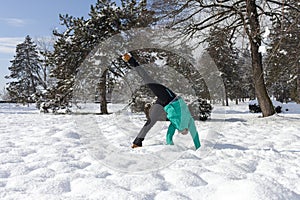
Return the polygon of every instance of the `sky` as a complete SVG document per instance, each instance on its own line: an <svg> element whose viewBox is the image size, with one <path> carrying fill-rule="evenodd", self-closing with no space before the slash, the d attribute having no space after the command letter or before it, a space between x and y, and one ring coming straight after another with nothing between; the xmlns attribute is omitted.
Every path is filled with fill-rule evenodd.
<svg viewBox="0 0 300 200"><path fill-rule="evenodd" d="M10 0L1 2L0 13L0 93L2 93L6 83L10 81L3 77L10 74L8 68L10 65L9 61L14 59L15 52L17 44L24 42L26 36L29 35L34 40L38 38L44 38L51 37L52 31L57 28L63 30L64 27L60 25L59 14L68 14L75 17L82 17L88 18L88 14L90 10L90 6L95 4L97 0Z"/></svg>

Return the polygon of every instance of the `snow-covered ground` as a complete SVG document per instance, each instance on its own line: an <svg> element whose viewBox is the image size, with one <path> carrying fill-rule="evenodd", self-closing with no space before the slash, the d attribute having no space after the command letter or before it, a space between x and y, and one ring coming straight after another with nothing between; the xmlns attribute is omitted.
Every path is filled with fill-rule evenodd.
<svg viewBox="0 0 300 200"><path fill-rule="evenodd" d="M300 199L300 105L294 104L283 105L290 110L277 115L266 118L260 118L258 114L249 113L247 104L229 106L224 114L224 107L215 106L214 112L211 120L204 122L196 121L202 144L201 150L195 151L190 136L174 135L175 146L168 146L164 143L168 122L161 122L156 125L146 139L142 148L138 149L131 149L130 144L144 122L143 115L133 115L124 111L107 116L82 114L72 115L63 115L43 114L31 107L25 107L12 104L0 104L0 199L127 199L167 199L196 199L215 200L219 199L242 200L269 200L280 199L285 200Z"/></svg>

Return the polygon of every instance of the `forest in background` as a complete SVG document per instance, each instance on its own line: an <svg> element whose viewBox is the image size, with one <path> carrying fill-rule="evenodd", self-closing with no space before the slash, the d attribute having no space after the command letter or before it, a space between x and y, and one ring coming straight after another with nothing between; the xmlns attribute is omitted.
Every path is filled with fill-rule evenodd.
<svg viewBox="0 0 300 200"><path fill-rule="evenodd" d="M44 40L35 41L28 35L21 44L16 45L16 53L9 66L10 74L6 76L9 82L6 88L2 93L2 99L20 103L35 103L39 106L47 101L55 109L64 108L73 105L74 83L80 67L86 58L98 44L116 35L134 29L163 27L179 31L183 40L196 40L205 43L206 50L218 68L225 88L224 97L220 99L211 99L201 75L193 73L193 66L179 55L159 49L142 49L131 52L141 64L145 64L162 60L166 66L173 69L192 82L193 89L200 100L217 100L227 105L230 100L241 101L247 98L253 99L257 98L264 116L269 116L275 113L270 100L271 97L282 102L294 101L300 103L300 72L299 53L300 6L297 0L277 1L270 0L200 1L193 0L185 1L148 1L122 0L120 5L108 0L98 0L96 4L91 6L88 19L80 18L66 14L60 16L61 23L66 29L62 32L53 29L52 41ZM95 101L100 103L100 113L104 114L108 113L107 107L111 91L118 87L120 80L130 70L119 56L107 65L99 75L99 81L94 84L95 90ZM135 100L147 93L147 88L138 88L131 97ZM162 75L162 79L168 80L169 76Z"/></svg>

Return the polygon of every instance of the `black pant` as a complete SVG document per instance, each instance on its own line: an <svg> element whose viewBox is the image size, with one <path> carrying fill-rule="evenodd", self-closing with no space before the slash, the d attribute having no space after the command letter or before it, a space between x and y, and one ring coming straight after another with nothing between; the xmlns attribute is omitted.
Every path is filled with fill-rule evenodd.
<svg viewBox="0 0 300 200"><path fill-rule="evenodd" d="M157 98L157 100L155 104L151 107L149 115L149 118L143 127L140 131L138 135L135 139L133 143L139 146L142 146L142 142L149 131L158 120L162 119L162 115L163 117L165 112L163 108L163 107L167 105L175 98L176 98L176 94L165 86L158 83L154 80L153 79L133 57L131 57L128 62L132 66L133 66L136 71L143 80L146 85L150 88Z"/></svg>
<svg viewBox="0 0 300 200"><path fill-rule="evenodd" d="M176 94L168 88L160 84L156 83L149 83L147 85L155 95L156 97L157 95L157 99L156 103L157 103L163 106L163 107L169 104L176 96Z"/></svg>
<svg viewBox="0 0 300 200"><path fill-rule="evenodd" d="M155 104L151 107L149 115L149 118L135 139L133 143L139 146L142 146L142 142L149 131L154 125L157 121L162 120L166 120L161 117L163 117L165 112L163 108L165 106L169 104L175 97L176 99L176 94L166 87L160 84L156 83L148 83L147 85L157 97Z"/></svg>

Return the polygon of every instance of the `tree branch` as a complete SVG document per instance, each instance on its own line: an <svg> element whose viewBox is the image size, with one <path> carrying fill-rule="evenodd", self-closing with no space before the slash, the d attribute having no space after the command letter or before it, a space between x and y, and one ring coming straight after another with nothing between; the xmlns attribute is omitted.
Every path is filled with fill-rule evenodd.
<svg viewBox="0 0 300 200"><path fill-rule="evenodd" d="M278 1L270 0L266 0L266 2L268 2L281 6L286 6L292 9L298 11L296 12L300 12L300 8L299 10L297 7L295 7L288 3L284 2L283 3Z"/></svg>

